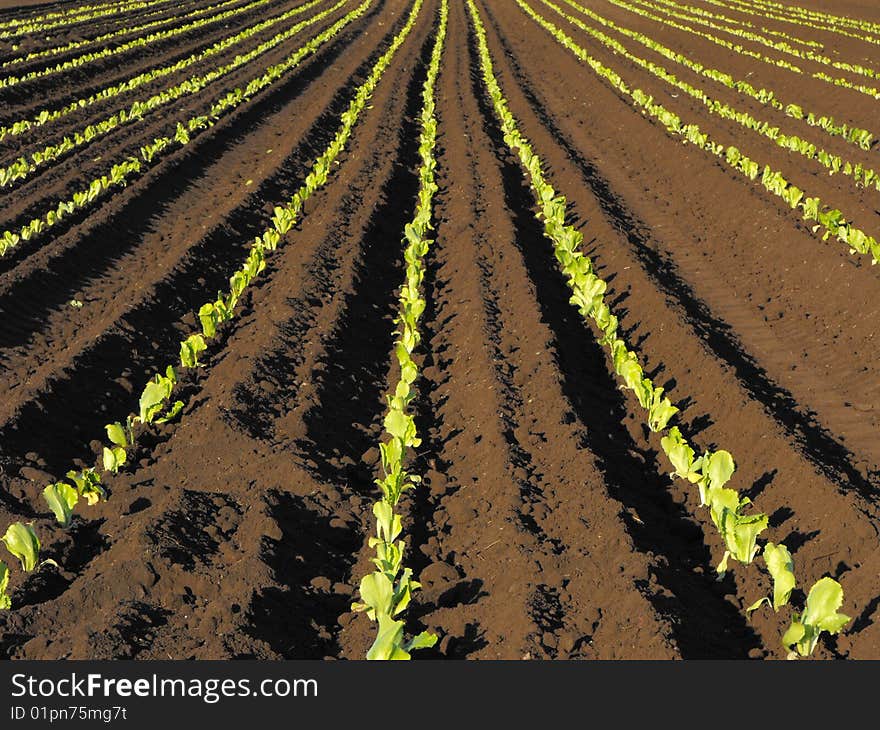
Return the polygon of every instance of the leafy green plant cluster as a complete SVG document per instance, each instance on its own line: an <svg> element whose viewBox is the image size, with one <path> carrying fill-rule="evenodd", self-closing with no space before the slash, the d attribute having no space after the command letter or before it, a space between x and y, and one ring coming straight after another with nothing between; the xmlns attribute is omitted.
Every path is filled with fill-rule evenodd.
<svg viewBox="0 0 880 730"><path fill-rule="evenodd" d="M833 85L853 90L871 97L876 100L880 99L880 88L852 82L845 78L841 77L834 77L823 72L813 72L812 77Z"/></svg>
<svg viewBox="0 0 880 730"><path fill-rule="evenodd" d="M467 1L476 37L483 80L501 127L505 143L521 163L533 193L545 234L552 243L557 261L572 292L571 300L583 317L591 319L601 333L597 339L607 350L616 373L622 379L624 388L633 392L646 413L649 429L663 434L661 444L673 468L673 475L697 485L701 504L707 508L710 517L725 545L725 552L716 570L721 574L727 571L730 558L750 565L762 550L756 541L768 526L768 515L751 511L751 502L728 485L735 471L734 458L724 450L697 452L676 426L669 427L669 422L678 410L645 375L636 355L618 335L618 321L605 300L607 284L595 272L590 258L581 252L583 234L565 222L567 200L554 189L544 174L540 159L519 129L495 76L483 26L473 0ZM768 542L764 548L765 561L774 583L774 608L788 602L794 572L779 569L780 547ZM813 630L837 633L845 623L829 621L817 625L818 609L795 617L793 624L812 622ZM521 1L517 0L521 7L553 33L562 44L575 43ZM614 78L623 83L613 71L590 59L604 78ZM824 592L830 583L839 586L831 578L823 578L810 591ZM796 644L792 628L783 637L786 647ZM760 601L748 608L752 611L762 605Z"/></svg>
<svg viewBox="0 0 880 730"><path fill-rule="evenodd" d="M225 0L224 2L206 7L202 7L182 15L175 15L162 18L130 27L117 28L90 38L72 40L65 44L49 48L32 51L24 55L9 59L0 63L0 69L4 70L11 67L45 58L49 58L99 44L113 41L124 36L140 33L217 12L223 8L236 4L239 0ZM163 10L159 14L167 12Z"/></svg>
<svg viewBox="0 0 880 730"><path fill-rule="evenodd" d="M37 23L45 23L61 19L71 23L78 23L77 16L82 15L87 16L104 11L118 4L114 2L103 2L103 3L79 5L71 8L46 12L38 12L0 21L0 30L7 30L24 25L31 25Z"/></svg>
<svg viewBox="0 0 880 730"><path fill-rule="evenodd" d="M88 144L121 126L142 120L157 110L185 96L194 96L212 83L224 77L295 36L304 29L314 25L345 4L349 0L341 0L333 6L267 40L245 54L239 54L230 62L201 75L195 75L174 86L155 93L145 100L135 100L128 109L123 109L100 121L88 125L81 131L74 132L71 136L65 136L61 142L47 146L31 154L30 158L23 156L5 168L0 168L0 187L6 187L14 181L25 179L40 168ZM323 0L314 0L295 9L298 14L319 4ZM182 144L186 144L189 138L175 137Z"/></svg>
<svg viewBox="0 0 880 730"><path fill-rule="evenodd" d="M755 6L763 11L772 10L788 14L796 18L802 18L819 21L834 27L845 27L857 29L872 33L880 33L880 23L847 16L842 16L794 5L784 4L767 0L752 0L750 7ZM748 5L738 0L737 5Z"/></svg>
<svg viewBox="0 0 880 730"><path fill-rule="evenodd" d="M243 88L238 88L222 97L213 104L206 115L195 115L185 122L177 122L174 134L156 138L150 143L141 147L140 158L132 157L112 167L109 174L92 181L88 187L76 192L70 200L61 202L41 218L34 219L17 231L8 230L0 234L0 257L24 240L28 240L49 229L63 219L76 211L85 209L117 187L124 187L135 174L140 173L156 162L161 155L177 147L186 146L198 132L211 126L220 118L275 82L334 37L347 25L365 13L372 0L364 0L361 4L309 41L278 64L272 66L262 75L253 79ZM305 22L314 22L319 15Z"/></svg>
<svg viewBox="0 0 880 730"><path fill-rule="evenodd" d="M271 226L252 242L247 256L242 264L230 277L230 290L198 309L201 332L189 334L180 344L180 361L178 367L170 365L147 382L139 396L138 413L129 415L124 421L106 425L107 443L103 449L100 466L67 473L68 480L47 486L43 491L44 500L61 525L68 525L75 509L82 500L92 505L107 497L104 482L107 474L124 466L140 432L153 424L166 423L181 414L184 403L173 398L178 381L178 370L202 367L200 356L207 348L207 343L218 335L218 326L234 317L234 309L245 289L265 267L266 256L278 247L281 235L280 230L289 231L302 214L304 205L319 188L324 185L334 164L344 149L361 114L366 108L376 86L390 63L393 56L413 27L423 0L417 0L406 23L366 79L355 92L349 106L341 116L340 125L333 139L314 163L304 182L285 205L276 207ZM372 0L365 0L357 8L325 31L328 36L337 33L346 23L369 10ZM0 597L0 607L9 607L7 567L0 562L0 586L4 591Z"/></svg>
<svg viewBox="0 0 880 730"><path fill-rule="evenodd" d="M880 73L866 66L835 60L830 57L809 49L801 50L783 41L773 41L757 33L717 24L711 19L716 17L713 13L671 0L636 0L636 2L690 23L696 23L723 32L743 38L750 41L804 60L808 60L840 70L868 77L873 79L880 78Z"/></svg>
<svg viewBox="0 0 880 730"><path fill-rule="evenodd" d="M169 4L173 0L132 0L128 2L110 2L99 5L83 6L65 11L57 12L50 12L24 18L13 19L0 23L0 40L7 39L29 34L44 34L52 30L70 25L78 24L139 9L163 6ZM163 8L160 12L166 12L168 8Z"/></svg>
<svg viewBox="0 0 880 730"><path fill-rule="evenodd" d="M375 549L375 570L362 578L359 587L361 602L353 604L352 609L365 612L370 619L377 622L377 636L367 655L367 659L408 660L413 650L433 646L437 640L436 636L425 631L408 641L404 637L404 622L397 617L404 611L419 583L412 579L412 570L403 566L405 543L400 537L403 529L400 515L396 509L402 494L419 482L419 477L406 471L405 464L408 451L421 443L410 407L415 394L413 386L420 372L412 354L422 338L417 324L427 304L420 290L425 271L424 259L433 241L428 237L431 226L433 196L439 188L435 182L437 123L435 112L435 86L440 67L447 26L448 1L441 0L439 25L422 92L421 129L419 141L420 166L419 170L420 182L417 206L413 221L405 226L404 249L406 276L399 298L395 352L400 374L387 395L388 411L384 419L385 439L380 445L383 478L375 480L383 496L372 505L376 521L376 536L369 539L369 546Z"/></svg>
<svg viewBox="0 0 880 730"><path fill-rule="evenodd" d="M13 87L19 84L43 78L75 68L79 68L95 61L104 59L139 48L144 48L156 42L166 40L217 23L221 23L242 13L266 4L269 0L255 0L247 5L229 10L211 17L201 19L168 29L151 33L122 43L110 45L102 49L83 54L48 67L32 71L19 76L11 75L0 78L0 89Z"/></svg>
<svg viewBox="0 0 880 730"><path fill-rule="evenodd" d="M629 12L678 30L704 39L741 55L756 59L777 67L786 69L797 74L804 74L803 70L798 66L784 59L771 57L708 32L678 22L668 15L658 16L643 7L638 7L624 0L607 0L611 4L617 6ZM658 12L662 12L663 8L655 8Z"/></svg>
<svg viewBox="0 0 880 730"><path fill-rule="evenodd" d="M795 614L790 626L783 638L783 645L793 648L801 656L809 656L817 644L823 630L833 635L839 633L852 619L848 616L837 611L843 604L843 590L837 582L828 577L823 577L811 588L807 597L804 612Z"/></svg>
<svg viewBox="0 0 880 730"><path fill-rule="evenodd" d="M316 3L308 2L281 14L267 19L220 40L207 48L196 52L164 67L150 69L121 82L109 86L86 97L82 97L62 107L52 110L42 110L32 119L21 119L0 127L0 142L7 137L21 134L32 129L48 125L69 114L97 103L131 91L155 80L175 73L218 54L264 30L313 8Z"/></svg>
<svg viewBox="0 0 880 730"><path fill-rule="evenodd" d="M774 12L768 7L763 7L759 11L754 7L737 0L729 0L731 6L740 12L791 24L798 26L811 28L822 31L835 33L874 44L880 44L880 38L862 33L856 33L844 29L832 23L826 23L814 22L807 18L794 19ZM708 4L721 7L728 7L717 0L705 0Z"/></svg>
<svg viewBox="0 0 880 730"><path fill-rule="evenodd" d="M576 18L571 16L549 0L540 0L558 14L620 55L648 71L658 78L703 103L710 112L760 134L784 149L795 152L824 166L831 175L840 172L851 178L856 187L873 187L880 192L880 174L860 163L855 164L829 152L795 135L784 134L778 127L759 120L748 113L739 111L730 105L711 98L702 90L681 80L661 66L630 53L623 45L601 32L586 25ZM761 181L764 187L785 200L793 210L797 208L805 196L801 190L788 184L779 173L773 172L772 178L765 174ZM851 239L858 244L850 247L860 253L874 253L874 263L880 256L880 247L875 245L873 250L867 235L856 233L848 233L845 242L849 243ZM698 139L688 140L705 149L706 143L701 134ZM570 0L564 0L572 5L576 5ZM725 158L731 162L729 153Z"/></svg>
<svg viewBox="0 0 880 730"><path fill-rule="evenodd" d="M706 18L735 26L739 26L753 32L759 31L766 36L778 37L787 42L805 46L809 48L824 49L823 44L815 41L800 38L781 31L768 29L764 27L757 28L751 22L718 13L714 13L695 6L685 5L675 5L679 8L699 17ZM706 0L708 4L712 4L727 9L723 4Z"/></svg>
<svg viewBox="0 0 880 730"><path fill-rule="evenodd" d="M725 23L729 25L742 27L752 32L760 31L766 36L772 36L780 38L787 42L805 46L809 48L824 49L824 45L818 42L800 38L778 30L772 30L762 27L757 27L749 21L710 11L692 5L675 5L690 14L700 17ZM719 8L730 9L720 3L713 3ZM707 0L707 4L714 4Z"/></svg>
<svg viewBox="0 0 880 730"><path fill-rule="evenodd" d="M6 532L0 540L4 543L9 553L18 559L23 572L31 572L40 568L45 565L58 565L54 560L48 559L40 561L39 556L41 545L32 523L15 522L9 525ZM8 593L9 579L9 573L8 566L0 560L0 609L9 609L11 605L11 599Z"/></svg>
<svg viewBox="0 0 880 730"><path fill-rule="evenodd" d="M107 497L103 484L104 474L116 474L128 461L128 450L135 446L138 430L152 423L167 423L179 414L184 404L180 401L171 402L170 398L177 381L177 374L173 366L168 366L163 373L158 373L148 381L139 397L139 415L130 415L124 423L116 422L105 426L107 445L103 446L99 467L91 467L79 471L73 470L67 472L66 479L46 486L42 493L43 499L61 525L68 526L78 503L81 499L91 506Z"/></svg>
<svg viewBox="0 0 880 730"><path fill-rule="evenodd" d="M643 34L621 26L572 0L564 0L569 6L598 23L640 43L658 54L724 86L754 99L763 105L768 106L793 118L803 121L810 126L819 128L832 136L840 137L864 150L869 150L874 140L874 135L869 131L845 124L838 124L832 116L818 115L811 111L805 112L801 105L782 102L775 92L766 88L756 88L746 80L738 79L720 70L708 67L658 42Z"/></svg>
<svg viewBox="0 0 880 730"><path fill-rule="evenodd" d="M752 180L759 180L767 191L781 198L793 209L798 209L804 221L813 221L812 232L820 232L824 241L833 236L848 245L850 252L872 256L872 264L880 262L880 242L848 222L839 210L825 208L818 197L807 197L805 192L785 179L782 174L758 163L733 146L726 147L714 141L695 124L685 124L680 117L655 101L653 97L640 89L631 87L615 72L591 56L569 36L552 23L539 15L522 0L516 0L517 4L538 24L550 33L554 38L622 95L631 99L634 105L644 113L660 122L669 133L717 157L730 167ZM859 167L860 179L876 182L876 173ZM618 53L628 54L622 46ZM850 164L850 174L855 175L855 171ZM788 142L793 138L785 137Z"/></svg>
<svg viewBox="0 0 880 730"><path fill-rule="evenodd" d="M801 75L805 73L800 67L784 59L771 57L764 54L745 47L741 44L729 41L711 33L703 31L686 24L678 23L669 15L661 16L656 15L643 8L635 6L623 0L607 0L612 4L638 15L689 34L697 36L737 53L789 71ZM833 85L854 90L876 99L880 99L880 89L850 81L843 77L835 78L821 71L816 71L809 74L811 77ZM662 12L665 10L645 2L641 3Z"/></svg>

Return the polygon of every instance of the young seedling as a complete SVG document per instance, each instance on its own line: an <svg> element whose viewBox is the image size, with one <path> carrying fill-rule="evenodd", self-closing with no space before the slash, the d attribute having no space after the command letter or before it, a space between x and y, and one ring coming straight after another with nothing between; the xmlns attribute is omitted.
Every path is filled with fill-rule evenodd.
<svg viewBox="0 0 880 730"><path fill-rule="evenodd" d="M171 406L163 416L155 419L155 424L164 424L170 422L178 416L184 407L184 402L179 400Z"/></svg>
<svg viewBox="0 0 880 730"><path fill-rule="evenodd" d="M199 367L199 363L198 356L208 348L202 334L195 334L180 343L180 361L182 366L186 368L190 368Z"/></svg>
<svg viewBox="0 0 880 730"><path fill-rule="evenodd" d="M18 522L8 526L6 534L1 538L12 555L19 559L22 568L25 572L30 572L46 564L58 566L54 560L49 559L39 562L40 542L31 524L25 524Z"/></svg>
<svg viewBox="0 0 880 730"><path fill-rule="evenodd" d="M103 451L102 460L104 470L110 472L115 475L122 466L124 466L127 460L126 450L122 447L118 446L108 447L104 446Z"/></svg>
<svg viewBox="0 0 880 730"><path fill-rule="evenodd" d="M788 604L792 592L796 585L796 581L794 573L794 566L791 554L783 544L776 545L768 541L764 547L763 558L774 582L773 587L773 597L764 596L746 609L748 616L765 603L772 606L776 613L780 608Z"/></svg>
<svg viewBox="0 0 880 730"><path fill-rule="evenodd" d="M173 366L168 365L165 375L157 374L152 380L147 383L139 401L139 418L142 423L152 423L170 396L177 379Z"/></svg>
<svg viewBox="0 0 880 730"><path fill-rule="evenodd" d="M46 487L42 493L44 500L55 515L59 523L64 527L68 526L75 507L79 500L79 496L76 489L65 482L57 482Z"/></svg>
<svg viewBox="0 0 880 730"><path fill-rule="evenodd" d="M67 472L67 477L73 481L76 487L78 494L86 500L89 505L94 505L101 499L105 498L106 494L101 484L100 476L94 468L90 468L77 472L73 470Z"/></svg>
<svg viewBox="0 0 880 730"><path fill-rule="evenodd" d="M663 397L664 388L660 387L655 387L652 392L649 410L649 428L654 432L660 432L664 430L668 424L669 420L680 410L672 404L668 397Z"/></svg>
<svg viewBox="0 0 880 730"><path fill-rule="evenodd" d="M788 658L794 658L798 655L805 657L811 655L823 630L833 635L839 633L850 620L849 616L837 612L843 601L843 590L838 582L829 577L823 577L812 586L807 597L805 610L801 615L795 613L790 626L783 636L782 642L789 649L794 648Z"/></svg>
<svg viewBox="0 0 880 730"><path fill-rule="evenodd" d="M702 457L695 459L695 453L693 449L684 438L677 427L672 427L668 435L661 438L661 445L663 449L673 466L672 476L677 476L692 483L699 483L703 477L701 471ZM705 505L705 499L701 488L701 504Z"/></svg>
<svg viewBox="0 0 880 730"><path fill-rule="evenodd" d="M700 467L702 476L698 484L700 491L701 505L709 505L707 494L709 489L722 487L730 480L735 470L735 465L731 454L723 449L715 452L706 452L700 460Z"/></svg>
<svg viewBox="0 0 880 730"><path fill-rule="evenodd" d="M108 438L114 445L124 449L133 446L134 442L134 436L133 431L134 421L133 417L129 416L124 426L119 422L106 425L105 428Z"/></svg>

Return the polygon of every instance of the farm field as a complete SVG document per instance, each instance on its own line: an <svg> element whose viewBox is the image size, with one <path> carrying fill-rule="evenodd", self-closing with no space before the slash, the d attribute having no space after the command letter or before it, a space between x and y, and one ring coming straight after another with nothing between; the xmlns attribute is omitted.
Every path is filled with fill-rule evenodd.
<svg viewBox="0 0 880 730"><path fill-rule="evenodd" d="M440 659L880 659L880 338L880 7L863 0L153 0L32 3L1 1L0 10L0 529L0 657L15 659Z"/></svg>

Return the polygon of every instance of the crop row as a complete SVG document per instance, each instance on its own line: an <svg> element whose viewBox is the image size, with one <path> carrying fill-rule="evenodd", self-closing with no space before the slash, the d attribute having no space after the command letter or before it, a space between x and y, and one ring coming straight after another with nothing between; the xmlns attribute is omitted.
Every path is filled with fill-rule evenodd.
<svg viewBox="0 0 880 730"><path fill-rule="evenodd" d="M116 2L102 2L104 3L79 5L61 10L47 12L31 11L20 16L6 20L0 22L0 29L4 30L10 28L34 23L45 22L61 19L69 20L81 15L85 15L106 10L120 4Z"/></svg>
<svg viewBox="0 0 880 730"><path fill-rule="evenodd" d="M772 41L757 33L716 24L711 18L718 18L715 14L686 4L682 4L669 0L656 0L662 7L646 0L635 0L640 4L650 7L680 19L708 27L714 30L721 31L787 54L797 58L814 62L840 70L849 72L875 79L880 78L880 73L868 67L843 61L837 61L829 57L811 50L800 50L782 41Z"/></svg>
<svg viewBox="0 0 880 730"><path fill-rule="evenodd" d="M138 25L117 28L105 33L89 38L72 40L65 44L50 48L32 51L24 55L0 63L0 69L4 69L18 65L71 52L89 46L107 42L111 42L122 36L131 35L158 28L167 25L179 23L205 15L209 15L229 6L241 2L241 0L224 0L226 1L205 7L197 8L185 14L162 18Z"/></svg>
<svg viewBox="0 0 880 730"><path fill-rule="evenodd" d="M741 26L751 32L759 30L765 35L774 36L781 38L785 41L813 48L823 49L824 45L816 41L809 40L790 35L781 31L768 29L764 27L756 28L753 24L748 21L735 18L721 14L707 12L700 8L694 6L682 5L676 3L674 7L684 10L691 14L716 20L735 26ZM720 3L715 3L719 6L727 8Z"/></svg>
<svg viewBox="0 0 880 730"><path fill-rule="evenodd" d="M595 273L591 259L582 252L583 234L566 222L567 199L556 191L546 177L540 159L521 132L493 72L491 57L477 9L471 0L467 0L476 29L483 76L507 145L520 161L532 190L546 237L552 242L556 259L572 293L571 302L585 319L591 320L600 333L596 340L607 350L612 365L624 388L633 392L645 413L646 424L652 432L662 434L661 445L673 468L674 475L698 487L701 506L705 507L725 546L725 552L716 569L719 574L727 572L730 558L748 565L761 553L774 585L773 599L763 598L748 607L750 613L768 601L776 611L788 604L796 582L792 557L784 545L766 542L762 550L756 541L769 525L768 515L751 511L751 500L727 485L735 473L734 459L727 450L705 451L701 456L676 425L669 428L669 422L679 410L645 374L636 353L629 349L619 333L619 321L606 300L607 283ZM784 645L805 657L812 652L822 630L837 634L851 619L837 612L843 601L842 587L830 577L823 577L810 588L803 613L793 613L791 624L782 639ZM590 58L590 66L604 78L622 83L613 71ZM526 13L549 30L551 25L521 1L517 1ZM557 28L554 37L568 47L570 41Z"/></svg>
<svg viewBox="0 0 880 730"><path fill-rule="evenodd" d="M111 85L87 97L81 98L62 107L52 110L42 110L31 120L21 119L0 128L0 142L8 136L16 136L36 128L48 125L70 114L99 102L124 94L152 81L175 73L218 54L264 30L293 17L314 6L314 3L307 2L302 5L248 27L215 43L207 48L194 53L166 66L148 70L116 84Z"/></svg>
<svg viewBox="0 0 880 730"><path fill-rule="evenodd" d="M375 549L374 570L363 577L358 585L361 602L353 604L353 610L365 612L370 619L377 622L377 636L367 654L369 660L407 660L415 649L433 647L438 637L426 631L409 640L404 637L404 621L397 617L405 610L419 584L412 579L412 570L404 566L405 540L399 539L403 531L402 517L396 510L402 494L420 481L420 477L407 471L405 465L409 451L421 443L410 404L416 396L414 384L419 375L418 366L411 355L422 339L418 324L426 306L421 286L425 271L424 258L433 242L428 236L431 228L433 195L439 190L435 180L436 160L434 154L437 136L437 120L435 114L435 86L440 66L447 26L448 0L441 0L440 20L422 92L421 128L419 142L420 165L418 198L414 218L405 227L404 245L405 281L400 291L396 324L395 354L400 373L386 395L388 409L383 422L385 440L379 444L383 477L375 480L383 495L373 504L372 511L376 519L376 536L369 539L369 547Z"/></svg>
<svg viewBox="0 0 880 730"><path fill-rule="evenodd" d="M856 33L828 24L824 24L804 19L797 20L772 12L768 7L758 11L745 3L732 3L728 5L717 0L703 0L709 4L725 8L731 7L737 11L794 25L842 35L876 45L880 45L880 38L862 33Z"/></svg>
<svg viewBox="0 0 880 730"><path fill-rule="evenodd" d="M172 0L131 0L127 2L115 3L108 3L95 9L66 17L51 19L47 15L34 17L20 21L16 19L0 24L0 40L31 34L44 34L51 30L93 21L142 9L148 9L163 6L161 10L154 12L168 12L164 6L170 4Z"/></svg>
<svg viewBox="0 0 880 730"><path fill-rule="evenodd" d="M395 53L412 29L424 0L416 0L408 20L393 40L385 54L378 60L367 78L355 91L347 109L341 114L339 126L333 139L313 163L302 184L287 202L274 208L271 224L251 242L245 260L230 277L228 290L202 305L197 312L200 328L180 341L179 361L162 368L146 383L138 398L137 411L105 427L106 441L97 465L86 469L68 471L66 480L47 485L41 494L60 525L67 526L78 506L83 502L94 504L107 497L106 484L108 477L126 465L139 436L154 424L167 423L180 416L185 404L174 397L178 389L180 372L206 368L200 360L209 343L218 339L227 323L235 317L238 304L247 287L266 269L266 261L305 213L304 206L317 190L325 185L336 161L345 148L354 128ZM40 560L40 540L32 523L17 522L9 525L3 539L9 551L19 559L23 572L30 572L54 560ZM0 561L0 608L10 608L9 573L6 565ZM366 0L351 13L350 21L366 12L373 0ZM344 19L334 26L337 34L345 24Z"/></svg>
<svg viewBox="0 0 880 730"><path fill-rule="evenodd" d="M740 44L729 41L707 32L677 22L667 15L663 17L654 14L649 11L631 4L622 0L607 0L612 4L622 8L628 11L667 26L704 39L710 42L744 56L756 59L773 66L785 69L793 73L803 75L804 71L798 66L784 59L771 57L759 52L746 48ZM835 77L820 71L810 72L811 77L833 85L853 90L876 99L880 99L880 89L874 87L856 83L842 77ZM661 13L664 9L654 7ZM641 3L651 7L648 3Z"/></svg>
<svg viewBox="0 0 880 730"><path fill-rule="evenodd" d="M45 68L29 72L20 76L10 75L0 79L0 89L12 87L19 84L43 78L87 65L92 62L104 59L175 37L213 24L220 23L268 3L270 0L254 0L248 4L219 13L210 17L192 21L186 24L153 33L66 60Z"/></svg>
<svg viewBox="0 0 880 730"><path fill-rule="evenodd" d="M870 131L853 126L836 122L834 118L826 115L818 115L812 111L805 111L801 105L780 100L776 92L765 87L756 88L747 81L735 78L726 72L706 66L699 62L658 42L646 35L621 26L577 3L564 0L570 5L583 14L598 23L636 41L668 59L683 66L696 73L736 91L778 111L784 112L787 116L803 121L810 126L818 128L830 135L838 137L865 150L869 150L874 140L874 134Z"/></svg>
<svg viewBox="0 0 880 730"><path fill-rule="evenodd" d="M677 78L661 66L632 54L623 46L603 33L587 26L578 19L568 14L549 0L540 0L566 20L631 62L647 70L655 76L701 102L711 113L738 124L767 138L783 149L794 152L825 167L831 175L840 172L851 178L856 187L872 187L880 192L880 174L860 163L854 164L795 135L788 135L781 132L780 128L761 121L746 112L739 111L729 105L710 98L705 92ZM818 220L830 234L840 235L838 219L843 220L839 211L820 213L821 203L818 198L811 198L803 191L789 184L776 172L766 167L762 181L768 189L781 197L792 208L803 207L804 211L816 209L814 217L806 219ZM850 226L842 240L854 250L864 254L872 253L874 264L880 259L880 247L874 238ZM571 6L583 10L581 6L571 0L564 0ZM749 171L757 171L756 163L750 160ZM710 143L703 148L715 149ZM753 180L757 176L749 173Z"/></svg>
<svg viewBox="0 0 880 730"><path fill-rule="evenodd" d="M746 48L741 45L701 30L679 23L668 16L659 16L642 7L638 7L623 0L607 0L610 4L615 5L631 13L692 35L700 37L722 47L748 57L757 59L774 66L786 69L794 73L803 74L803 70L797 66L784 59L771 57L759 52ZM658 12L662 12L662 8L657 8Z"/></svg>
<svg viewBox="0 0 880 730"><path fill-rule="evenodd" d="M16 181L26 179L39 169L56 160L126 124L140 121L162 107L185 96L194 96L208 86L240 68L298 34L303 29L315 24L343 6L348 0L340 0L336 4L307 20L297 24L265 41L246 53L237 55L232 61L203 74L195 75L174 86L167 88L152 95L145 100L135 100L128 109L119 110L99 122L94 122L64 138L57 144L48 145L26 157L22 156L5 168L0 168L0 187L6 187ZM300 14L320 4L324 0L312 0L284 14L290 17ZM254 31L250 30L246 33L251 36Z"/></svg>
<svg viewBox="0 0 880 730"><path fill-rule="evenodd" d="M112 166L107 173L96 178L69 199L58 204L41 217L33 220L16 231L7 230L0 234L0 257L23 241L34 239L77 212L85 210L119 187L123 187L134 178L156 164L174 149L187 145L205 129L213 125L221 118L279 80L341 31L344 27L364 13L373 0L364 0L361 4L327 29L293 52L281 62L270 67L261 75L254 78L245 85L229 92L214 102L205 114L197 114L184 121L178 121L173 132L157 138L140 148L140 157L131 156ZM341 0L337 5L304 22L313 23L349 0Z"/></svg>
<svg viewBox="0 0 880 730"><path fill-rule="evenodd" d="M822 50L824 45L818 42L791 35L782 31L769 29L765 27L757 28L749 21L732 17L719 12L712 12L696 6L676 3L670 6L698 17L721 22L733 26L739 26L754 34L759 31L765 36L774 36L780 38L784 41ZM729 7L719 2L706 1L711 4L729 11ZM725 32L730 32L728 28Z"/></svg>
<svg viewBox="0 0 880 730"><path fill-rule="evenodd" d="M744 154L736 147L716 143L695 124L685 124L680 117L656 102L654 98L640 89L631 87L616 73L592 57L570 37L553 24L540 16L522 0L516 0L522 9L559 42L622 95L630 100L636 108L660 122L669 134L717 157L732 169L753 181L760 178L762 186L769 192L782 199L791 208L800 212L804 221L814 221L813 232L821 232L823 241L833 236L850 247L850 252L872 256L872 264L880 262L880 242L849 223L839 210L825 208L818 197L807 197L803 190L789 182L780 172L758 162Z"/></svg>
<svg viewBox="0 0 880 730"><path fill-rule="evenodd" d="M773 13L788 14L787 21L813 28L804 21L820 23L823 30L831 30L841 27L860 30L869 33L876 34L880 33L880 23L872 22L867 20L845 16L840 16L791 5L761 0L753 0L753 2L744 2L740 0L731 1L731 7L735 7L742 12L757 13L767 17L774 17ZM780 14L779 19L787 16Z"/></svg>

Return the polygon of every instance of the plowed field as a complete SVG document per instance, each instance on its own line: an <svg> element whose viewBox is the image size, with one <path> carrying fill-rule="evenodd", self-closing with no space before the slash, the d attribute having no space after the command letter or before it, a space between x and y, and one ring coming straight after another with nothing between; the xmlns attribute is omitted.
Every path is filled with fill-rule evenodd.
<svg viewBox="0 0 880 730"><path fill-rule="evenodd" d="M801 14L760 0L450 0L436 87L436 190L410 408L421 441L406 453L407 471L423 478L401 500L403 561L421 585L399 617L409 636L428 629L439 638L415 658L530 659L785 658L781 638L812 585L825 575L839 581L850 621L837 636L824 632L811 656L817 658L880 658L880 266L838 238L837 225L880 237L880 187L857 184L851 168L880 169L874 140L859 146L840 127L880 134L880 9L870 3L800 0ZM0 169L31 162L49 146L75 143L0 187L0 236L17 238L0 258L0 531L22 522L39 535L41 557L58 563L26 571L5 551L11 609L0 612L0 656L30 658L363 658L375 639L376 627L352 602L361 600L357 585L372 569L383 425L399 370L395 347L405 232L419 202L423 90L440 28L441 0L142 2L114 14L96 2L2 3L0 33L39 15L47 27L0 39ZM506 138L484 81L479 34L518 130L528 139L556 193L565 196L566 222L584 236L580 249L607 285L604 300L620 321L617 335L679 411L656 433L634 390L625 387L600 328L569 301L571 294L525 170ZM272 228L273 209L286 204L332 141L351 100L397 37L402 38L325 180L192 367L180 367L180 341L201 331L199 309L228 288L255 238ZM729 451L737 467L728 485L768 519L752 563L732 558L720 577L715 568L729 546L688 479L675 478L660 439L676 425L696 448ZM105 426L137 414L146 381L172 364L182 410L166 423L139 424L115 475L104 468ZM761 166L754 180L636 105L548 30L549 23L602 66L722 147L734 147ZM60 525L40 494L70 472L97 467L106 497L88 505L82 493L69 526ZM780 611L748 608L774 586L760 551L768 540L790 550L798 585ZM765 165L840 220L825 241L801 207L762 185ZM126 160L140 161L122 182L110 184L56 220L45 218ZM815 156L779 145L774 131L799 138L852 166L831 175ZM696 71L694 63L773 92L777 105ZM278 66L276 77L218 111L214 104ZM118 120L136 102L167 95L137 117ZM760 131L716 111L723 107L766 123ZM169 92L188 80L230 67L196 87ZM141 150L159 137L168 140L149 161ZM118 118L90 138L75 141L87 128ZM863 26L834 24L828 14L858 18ZM35 218L46 224L27 239L19 234ZM673 85L659 67L711 102Z"/></svg>

